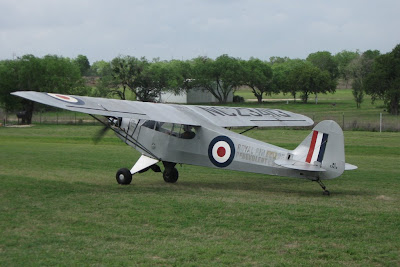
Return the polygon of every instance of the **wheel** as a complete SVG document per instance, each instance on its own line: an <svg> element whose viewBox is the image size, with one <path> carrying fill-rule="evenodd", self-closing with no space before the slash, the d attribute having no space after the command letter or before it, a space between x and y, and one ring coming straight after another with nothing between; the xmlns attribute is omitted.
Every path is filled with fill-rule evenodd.
<svg viewBox="0 0 400 267"><path fill-rule="evenodd" d="M116 174L116 179L119 184L123 185L127 185L131 183L132 179L132 175L129 170L125 168L120 168Z"/></svg>
<svg viewBox="0 0 400 267"><path fill-rule="evenodd" d="M174 183L178 180L179 174L177 169L175 168L174 168L170 171L164 171L163 174L164 181L168 183Z"/></svg>

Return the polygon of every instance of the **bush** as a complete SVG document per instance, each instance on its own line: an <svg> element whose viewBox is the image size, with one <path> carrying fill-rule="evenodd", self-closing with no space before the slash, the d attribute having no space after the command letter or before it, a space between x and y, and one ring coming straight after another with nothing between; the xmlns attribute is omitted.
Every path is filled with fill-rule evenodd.
<svg viewBox="0 0 400 267"><path fill-rule="evenodd" d="M240 96L236 95L234 96L233 97L233 102L238 103L243 103L244 102L244 98Z"/></svg>

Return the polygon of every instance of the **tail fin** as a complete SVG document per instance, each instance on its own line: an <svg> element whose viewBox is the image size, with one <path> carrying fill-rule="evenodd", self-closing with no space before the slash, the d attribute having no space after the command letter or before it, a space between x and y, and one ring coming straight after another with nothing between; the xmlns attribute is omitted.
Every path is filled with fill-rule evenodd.
<svg viewBox="0 0 400 267"><path fill-rule="evenodd" d="M320 179L330 179L335 178L341 175L345 169L345 163L344 140L343 132L340 126L334 121L328 119L317 124L312 131L293 152L293 159L298 161L305 162L312 165L317 166L326 171L320 173Z"/></svg>
<svg viewBox="0 0 400 267"><path fill-rule="evenodd" d="M332 179L341 175L343 171L357 168L356 166L345 163L344 140L343 132L340 126L334 121L328 119L317 124L312 131L303 141L299 146L288 155L286 160L280 160L275 163L288 168L312 172L320 179Z"/></svg>

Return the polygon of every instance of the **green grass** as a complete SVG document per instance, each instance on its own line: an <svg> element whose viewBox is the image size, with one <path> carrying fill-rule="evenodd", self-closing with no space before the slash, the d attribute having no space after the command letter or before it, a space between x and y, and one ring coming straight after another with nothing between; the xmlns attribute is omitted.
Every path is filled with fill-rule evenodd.
<svg viewBox="0 0 400 267"><path fill-rule="evenodd" d="M400 264L400 170L399 166L400 146L399 133L345 132L346 148L346 161L359 166L358 170L345 173L342 177L325 182L332 194L330 197L323 196L320 187L315 183L303 180L191 166L179 166L180 180L175 184L165 184L159 173L147 172L135 176L131 186L119 186L114 179L116 170L121 167L131 167L140 155L110 134L97 146L90 139L99 128L95 126L36 126L31 128L0 128L0 266L21 265L41 266L46 265L187 265L197 266L220 265L346 265L355 266L392 266ZM247 135L292 149L307 135L308 131L280 129L254 130Z"/></svg>

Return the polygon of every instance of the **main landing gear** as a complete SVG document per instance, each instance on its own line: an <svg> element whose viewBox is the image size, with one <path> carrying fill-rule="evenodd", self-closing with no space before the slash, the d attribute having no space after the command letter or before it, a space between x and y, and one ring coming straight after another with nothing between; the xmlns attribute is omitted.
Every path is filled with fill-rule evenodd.
<svg viewBox="0 0 400 267"><path fill-rule="evenodd" d="M163 173L163 178L165 182L170 183L176 183L176 182L178 179L179 175L178 171L175 167L176 163L169 162L163 161L163 166L164 164L165 169Z"/></svg>
<svg viewBox="0 0 400 267"><path fill-rule="evenodd" d="M168 183L176 183L179 177L179 173L178 171L175 167L176 163L169 162L163 161L164 168L163 177L164 181ZM124 185L128 185L131 183L132 179L132 175L130 170L125 168L120 168L116 174L116 179L118 183L119 184ZM150 169L154 171L155 172L162 172L161 169L158 165L154 164L142 170L141 170L137 172L141 173L145 172Z"/></svg>
<svg viewBox="0 0 400 267"><path fill-rule="evenodd" d="M330 193L326 188L326 187L319 178L318 180L315 180L321 187L324 191L323 190L323 195L327 195L328 197L330 194Z"/></svg>

